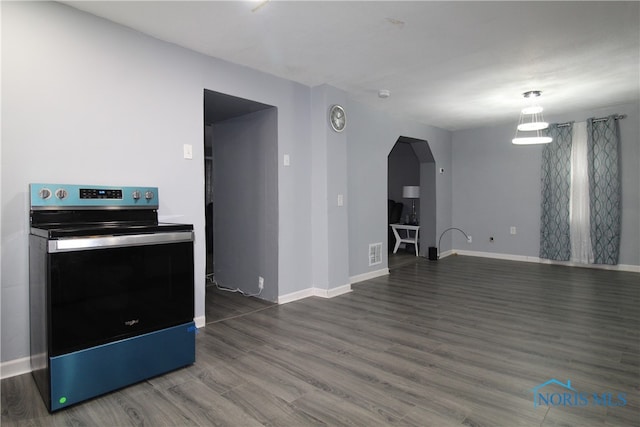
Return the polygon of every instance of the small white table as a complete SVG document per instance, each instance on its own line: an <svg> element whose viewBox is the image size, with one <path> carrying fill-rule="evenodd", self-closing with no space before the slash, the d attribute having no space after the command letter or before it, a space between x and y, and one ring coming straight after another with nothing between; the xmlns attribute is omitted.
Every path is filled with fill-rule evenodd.
<svg viewBox="0 0 640 427"><path fill-rule="evenodd" d="M394 224L390 224L396 240L395 246L393 251L394 255L397 251L401 243L410 243L414 245L415 249L416 256L418 256L418 240L419 230L420 226L416 225ZM403 230L405 235L404 238L400 236L399 230ZM411 235L411 231L416 231L412 237Z"/></svg>

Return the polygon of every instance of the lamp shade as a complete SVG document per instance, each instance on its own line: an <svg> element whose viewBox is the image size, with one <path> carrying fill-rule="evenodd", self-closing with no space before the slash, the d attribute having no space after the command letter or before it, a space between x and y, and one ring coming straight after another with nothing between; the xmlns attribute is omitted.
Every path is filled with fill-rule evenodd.
<svg viewBox="0 0 640 427"><path fill-rule="evenodd" d="M403 198L409 198L407 199L415 198L419 198L420 196L420 187L418 186L403 186Z"/></svg>

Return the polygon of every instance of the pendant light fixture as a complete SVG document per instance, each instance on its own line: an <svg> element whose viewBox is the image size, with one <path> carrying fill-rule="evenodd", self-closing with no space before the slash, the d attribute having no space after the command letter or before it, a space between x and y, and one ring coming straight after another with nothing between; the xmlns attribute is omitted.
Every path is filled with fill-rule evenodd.
<svg viewBox="0 0 640 427"><path fill-rule="evenodd" d="M530 101L528 106L521 111L517 127L515 136L512 140L512 144L520 145L541 144L550 143L553 138L541 135L541 130L548 128L549 124L545 122L542 114L543 108L537 104L535 100L541 96L541 91L534 90L523 93L523 96Z"/></svg>

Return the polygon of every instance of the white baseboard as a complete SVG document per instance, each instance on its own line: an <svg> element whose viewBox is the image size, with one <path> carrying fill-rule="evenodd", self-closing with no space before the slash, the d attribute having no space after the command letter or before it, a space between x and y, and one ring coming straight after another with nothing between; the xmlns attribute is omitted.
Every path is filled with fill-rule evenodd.
<svg viewBox="0 0 640 427"><path fill-rule="evenodd" d="M384 268L379 270L369 272L349 277L350 283L330 289L325 289L313 287L287 294L278 297L278 304L284 304L306 298L312 296L316 296L326 298L331 298L346 293L351 292L351 284L379 277L389 274L389 268Z"/></svg>
<svg viewBox="0 0 640 427"><path fill-rule="evenodd" d="M200 316L193 319L197 328L201 328L206 326L206 321L205 316Z"/></svg>
<svg viewBox="0 0 640 427"><path fill-rule="evenodd" d="M550 260L537 257L517 255L477 251L459 250L452 250L451 254L456 253L460 255L498 259L517 261L538 263L576 267L609 270L618 271L635 272L640 273L640 266L621 264L616 265L596 264L586 264L571 262Z"/></svg>
<svg viewBox="0 0 640 427"><path fill-rule="evenodd" d="M23 357L23 358L11 360L9 361L0 363L0 379L10 378L11 377L31 372L30 357Z"/></svg>
<svg viewBox="0 0 640 427"><path fill-rule="evenodd" d="M313 288L309 288L283 295L278 297L278 304L284 304L302 299L313 296Z"/></svg>
<svg viewBox="0 0 640 427"><path fill-rule="evenodd" d="M331 298L348 293L352 291L350 283L344 285L329 289L314 288L314 296L326 298Z"/></svg>
<svg viewBox="0 0 640 427"><path fill-rule="evenodd" d="M573 267L588 268L606 270L631 272L640 273L640 266L629 265L621 264L614 265L600 264L586 264L571 262L566 262L543 259L539 259L539 263L549 264L569 266Z"/></svg>
<svg viewBox="0 0 640 427"><path fill-rule="evenodd" d="M347 293L351 292L351 284L346 284L334 288L328 289L317 288L315 287L309 288L284 295L278 297L278 304L284 304L313 296L316 296L324 298L332 298Z"/></svg>
<svg viewBox="0 0 640 427"><path fill-rule="evenodd" d="M449 256L454 255L457 253L452 250L448 250L448 251L443 252L439 255L439 259L448 257Z"/></svg>
<svg viewBox="0 0 640 427"><path fill-rule="evenodd" d="M379 277L390 274L389 273L389 269L388 268L384 268L382 269L365 273L349 277L349 278L351 284Z"/></svg>

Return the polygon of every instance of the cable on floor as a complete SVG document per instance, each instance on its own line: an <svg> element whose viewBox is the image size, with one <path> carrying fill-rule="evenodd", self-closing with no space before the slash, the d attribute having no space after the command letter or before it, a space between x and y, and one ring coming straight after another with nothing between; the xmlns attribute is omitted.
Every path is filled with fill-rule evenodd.
<svg viewBox="0 0 640 427"><path fill-rule="evenodd" d="M253 297L261 295L263 289L261 289L256 293L248 293L239 288L235 288L235 289L222 286L219 285L215 278L214 273L206 274L206 279L210 282L215 285L218 290L229 292L239 293L246 297Z"/></svg>

